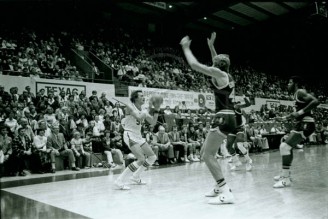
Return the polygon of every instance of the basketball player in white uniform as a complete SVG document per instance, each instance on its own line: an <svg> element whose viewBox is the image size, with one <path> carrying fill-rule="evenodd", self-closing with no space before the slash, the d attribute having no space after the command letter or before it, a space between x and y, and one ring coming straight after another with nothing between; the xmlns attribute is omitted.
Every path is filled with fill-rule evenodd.
<svg viewBox="0 0 328 219"><path fill-rule="evenodd" d="M153 126L156 124L161 103L162 102L154 101L152 97L149 101L149 109L142 109L142 105L145 103L145 99L141 90L137 90L132 93L130 99L132 103L126 104L126 117L122 121L122 125L124 129L123 139L131 151L135 156L137 160L127 166L125 170L121 174L115 182L116 189L125 190L131 189L125 185L125 178L132 173L132 177L129 179L134 183L140 185L147 184L140 179L140 175L146 168L150 166L155 162L157 158L152 149L148 144L141 134L141 127L144 120L148 122ZM149 111L153 104L155 111L153 116L149 115Z"/></svg>

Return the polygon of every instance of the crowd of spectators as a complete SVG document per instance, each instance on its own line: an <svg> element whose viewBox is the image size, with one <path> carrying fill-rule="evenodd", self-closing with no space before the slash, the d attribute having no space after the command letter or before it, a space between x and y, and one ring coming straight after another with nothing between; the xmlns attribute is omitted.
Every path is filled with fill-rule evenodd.
<svg viewBox="0 0 328 219"><path fill-rule="evenodd" d="M212 92L208 77L191 70L184 60L180 48L156 43L152 38L145 33L142 34L133 28L127 29L115 27L103 27L99 25L97 30L86 33L75 31L55 31L51 34L25 29L19 32L2 29L0 33L0 73L5 74L9 72L17 75L81 81L87 80L88 76L84 71L71 64L69 59L63 55L62 48L66 47L93 52L103 62L114 69L114 75L123 83L134 86L203 92ZM231 73L236 81L236 94L245 94L250 97L259 97L286 100L291 100L292 96L287 91L287 79L257 71L248 65L231 67ZM306 88L317 96L322 102L326 101L325 81L314 84L308 84ZM205 64L212 64L208 60Z"/></svg>
<svg viewBox="0 0 328 219"><path fill-rule="evenodd" d="M100 96L95 89L88 98L84 92L69 94L61 92L56 96L51 90L46 94L44 88L34 95L29 86L19 93L18 87L12 87L6 91L5 87L0 84L0 165L7 175L25 175L24 169L28 168L33 172L41 173L46 171L55 173L56 169L57 156L68 160L68 167L75 171L79 171L79 167L86 168L92 167L91 155L95 153L102 153L107 158L102 165L111 169L123 168L124 160L130 152L129 148L125 145L122 139L123 128L121 123L125 116L124 110L119 102L112 103L103 92ZM206 134L210 128L213 114L209 109L192 110L185 108L177 106L173 109L168 106L161 108L160 126L154 127L144 124L142 131L144 137L151 146L158 158L155 165L183 162L196 162L200 160L199 154ZM245 119L248 124L248 133L246 141L252 142L251 151L255 149L268 148L268 141L260 136L264 133L289 133L288 127L274 122L273 117L285 115L293 111L293 107L274 104L264 104L259 112L252 110ZM327 130L326 109L318 108L314 112L317 121L316 141L322 143L326 141ZM173 118L173 124L169 125L165 119L168 115ZM268 123L276 123L270 126L264 126Z"/></svg>
<svg viewBox="0 0 328 219"><path fill-rule="evenodd" d="M68 167L77 172L79 167L90 168L93 164L90 157L94 153L103 153L106 157L105 167L114 168L122 168L125 156L131 152L122 141L122 127L121 122L124 117L124 111L118 102L114 104L104 94L98 95L95 90L89 98L84 92L66 95L63 91L57 97L51 90L46 93L43 89L34 95L28 85L22 92L15 86L7 90L1 83L0 88L0 168L6 167L6 175L25 175L24 168L28 167L33 172L56 171L56 157L68 157ZM191 70L182 59L183 55L179 49L156 44L149 38L132 31L128 32L121 28L109 28L105 31L100 29L92 34L78 34L73 32L41 33L25 29L20 32L10 32L2 29L0 33L0 74L7 74L30 77L38 77L67 80L84 81L85 74L64 57L61 48L68 45L77 50L84 50L92 52L115 71L116 78L127 85L204 92L211 92L211 86L207 77ZM144 125L143 134L159 158L154 164L199 161L199 151L209 127L212 114L207 108L194 111L179 107L171 109L167 106L161 113L174 116L174 126L169 126L163 121L160 127L155 128ZM236 81L236 95L244 94L251 98L259 97L283 100L292 100L292 96L287 91L287 80L257 71L248 66L236 66L231 68L231 73ZM294 110L291 106L272 104L264 104L259 111L251 111L246 119L249 124L273 122L273 117L286 115ZM327 109L318 108L313 112L317 121L317 130L319 142L324 142L327 131ZM260 126L254 129L248 137L255 147L263 148L266 143L259 134L273 131ZM314 93L324 103L326 99L323 82L316 86L307 85L309 91ZM111 38L104 37L106 31L111 33ZM276 127L278 131L284 127Z"/></svg>
<svg viewBox="0 0 328 219"><path fill-rule="evenodd" d="M58 36L51 33L43 33L25 29L20 32L11 31L9 34L5 29L2 29L0 33L0 71L2 74L6 74L30 77L37 77L67 80L81 80L84 76L83 72L79 72L75 66L71 64L70 60L63 56L60 49L63 45L61 38L64 34Z"/></svg>

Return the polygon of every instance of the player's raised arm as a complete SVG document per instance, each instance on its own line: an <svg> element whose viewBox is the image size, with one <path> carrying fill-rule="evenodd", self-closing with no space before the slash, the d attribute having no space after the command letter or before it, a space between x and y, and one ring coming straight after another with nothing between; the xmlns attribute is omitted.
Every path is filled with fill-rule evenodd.
<svg viewBox="0 0 328 219"><path fill-rule="evenodd" d="M214 77L218 79L223 78L227 78L227 73L223 71L222 72L219 68L211 67L205 65L200 63L195 57L190 49L191 40L190 40L188 36L187 36L183 38L180 43L181 45L187 61L191 68L194 70L209 76Z"/></svg>
<svg viewBox="0 0 328 219"><path fill-rule="evenodd" d="M207 38L207 42L210 50L212 59L216 56L217 56L217 53L215 49L214 44L216 37L216 32L214 32L211 34L211 38L209 38L211 39Z"/></svg>
<svg viewBox="0 0 328 219"><path fill-rule="evenodd" d="M243 96L245 103L244 104L238 103L240 104L236 104L236 108L243 109L241 108L245 108L251 106L251 104L248 98L244 95Z"/></svg>

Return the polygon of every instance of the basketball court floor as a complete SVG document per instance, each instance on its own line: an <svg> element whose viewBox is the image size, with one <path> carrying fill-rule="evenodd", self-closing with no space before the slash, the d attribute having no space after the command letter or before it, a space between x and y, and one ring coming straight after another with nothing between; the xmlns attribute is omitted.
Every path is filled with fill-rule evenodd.
<svg viewBox="0 0 328 219"><path fill-rule="evenodd" d="M7 178L1 178L1 218L22 218L26 219L51 218L94 218L141 219L152 218L156 219L225 218L272 218L301 219L305 218L316 219L328 219L328 145L319 145L315 146L307 146L302 150L294 150L294 159L292 171L293 186L283 189L273 189L273 178L279 171L281 167L281 159L278 150L255 154L251 154L254 166L252 172L245 172L245 164L238 171L230 172L227 158L217 160L222 164L226 179L236 198L236 203L231 205L210 205L206 202L211 198L207 198L203 195L211 190L215 183L206 167L204 162L173 165L161 167L152 167L142 175L148 185L129 185L132 189L128 191L114 190L113 183L120 172L100 171L94 171L88 172L84 170L79 173L60 171L54 175L31 175L29 179L27 178L9 182Z"/></svg>

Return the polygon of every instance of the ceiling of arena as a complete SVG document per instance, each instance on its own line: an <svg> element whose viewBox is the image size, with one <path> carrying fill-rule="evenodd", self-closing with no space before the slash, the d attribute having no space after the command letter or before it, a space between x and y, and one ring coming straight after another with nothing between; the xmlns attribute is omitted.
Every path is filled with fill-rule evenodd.
<svg viewBox="0 0 328 219"><path fill-rule="evenodd" d="M219 1L177 2L121 2L117 1L116 4L119 8L137 13L160 17L168 17L173 18L177 21L182 22L189 28L200 29L209 28L214 29L228 30L246 27L256 24L264 23L265 21L277 19L285 15L291 15L296 14L310 6L312 4L306 1L278 2L259 2L257 1L251 2L228 0L221 0Z"/></svg>

